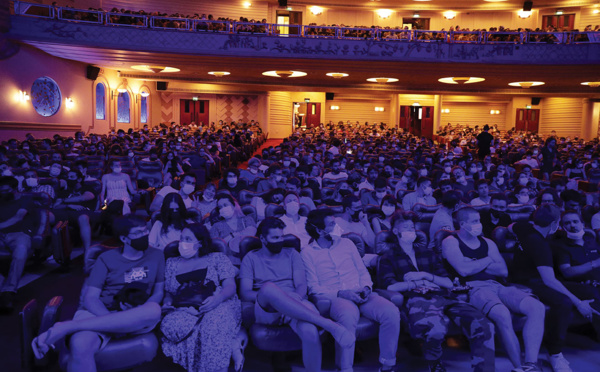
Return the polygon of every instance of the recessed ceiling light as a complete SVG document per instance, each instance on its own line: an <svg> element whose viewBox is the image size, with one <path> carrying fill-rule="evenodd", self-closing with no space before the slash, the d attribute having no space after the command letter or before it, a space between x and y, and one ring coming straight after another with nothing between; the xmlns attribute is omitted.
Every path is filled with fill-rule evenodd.
<svg viewBox="0 0 600 372"><path fill-rule="evenodd" d="M267 76L285 78L290 78L306 76L308 74L307 73L299 71L275 70L277 71L267 71L262 73L262 75Z"/></svg>
<svg viewBox="0 0 600 372"><path fill-rule="evenodd" d="M444 77L446 78L442 78L438 79L438 81L443 83L450 84L467 84L476 83L480 82L485 81L485 78L477 77Z"/></svg>
<svg viewBox="0 0 600 372"><path fill-rule="evenodd" d="M176 72L180 71L180 69L172 67L163 66L145 65L133 65L135 66L131 66L131 68L137 70L146 72L159 73L163 73Z"/></svg>
<svg viewBox="0 0 600 372"><path fill-rule="evenodd" d="M366 80L370 82L383 83L388 83L400 81L396 78L378 77L376 78L369 78Z"/></svg>
<svg viewBox="0 0 600 372"><path fill-rule="evenodd" d="M433 0L415 0L413 1L420 2L428 2Z"/></svg>
<svg viewBox="0 0 600 372"><path fill-rule="evenodd" d="M486 2L504 2L508 0L506 0L483 0Z"/></svg>
<svg viewBox="0 0 600 372"><path fill-rule="evenodd" d="M331 73L326 73L326 76L329 76L338 79L349 76L350 75L346 73L334 72L329 72Z"/></svg>
<svg viewBox="0 0 600 372"><path fill-rule="evenodd" d="M207 73L210 75L212 75L219 78L228 75L230 75L230 72L224 71L212 71Z"/></svg>
<svg viewBox="0 0 600 372"><path fill-rule="evenodd" d="M600 81L596 81L592 82L584 82L580 84L582 85L586 85L593 88L600 87Z"/></svg>
<svg viewBox="0 0 600 372"><path fill-rule="evenodd" d="M526 89L527 89L534 86L540 86L545 84L544 82L534 81L525 81L521 82L512 82L508 84L509 86L520 87Z"/></svg>

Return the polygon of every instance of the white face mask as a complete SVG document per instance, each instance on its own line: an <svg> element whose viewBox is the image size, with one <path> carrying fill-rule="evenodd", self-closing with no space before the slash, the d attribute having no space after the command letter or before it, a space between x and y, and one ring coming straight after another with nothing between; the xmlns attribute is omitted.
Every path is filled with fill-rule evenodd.
<svg viewBox="0 0 600 372"><path fill-rule="evenodd" d="M502 185L504 182L504 178L500 178L497 180L497 184L499 185Z"/></svg>
<svg viewBox="0 0 600 372"><path fill-rule="evenodd" d="M527 195L518 195L517 198L518 203L520 204L524 204L528 203L529 199L529 196Z"/></svg>
<svg viewBox="0 0 600 372"><path fill-rule="evenodd" d="M567 237L570 239L574 240L578 240L582 238L585 234L585 230L583 228L581 231L577 232L568 232L567 230Z"/></svg>
<svg viewBox="0 0 600 372"><path fill-rule="evenodd" d="M425 177L426 177L428 173L426 169L421 169L419 172L420 176Z"/></svg>
<svg viewBox="0 0 600 372"><path fill-rule="evenodd" d="M481 235L482 233L483 227L481 223L476 224L472 225L471 224L470 230L467 230L469 233L475 237Z"/></svg>
<svg viewBox="0 0 600 372"><path fill-rule="evenodd" d="M185 258L190 258L194 256L198 252L199 248L199 247L195 248L195 243L189 242L179 242L179 246L178 249L181 256Z"/></svg>
<svg viewBox="0 0 600 372"><path fill-rule="evenodd" d="M290 161L283 161L283 166L285 167L289 167L290 163Z"/></svg>
<svg viewBox="0 0 600 372"><path fill-rule="evenodd" d="M294 201L292 202L288 202L285 207L287 214L292 215L294 216L298 214L299 208L299 203Z"/></svg>
<svg viewBox="0 0 600 372"><path fill-rule="evenodd" d="M334 236L341 237L342 233L342 230L340 226L336 223L335 226L330 234L332 236Z"/></svg>
<svg viewBox="0 0 600 372"><path fill-rule="evenodd" d="M395 211L395 207L394 206L384 205L381 209L385 216L388 217L392 215Z"/></svg>
<svg viewBox="0 0 600 372"><path fill-rule="evenodd" d="M426 187L423 192L425 196L429 196L432 195L433 190L431 186L427 187Z"/></svg>
<svg viewBox="0 0 600 372"><path fill-rule="evenodd" d="M280 182L281 181L283 177L280 175L276 175L275 178L276 182Z"/></svg>
<svg viewBox="0 0 600 372"><path fill-rule="evenodd" d="M185 184L182 186L182 190L187 196L195 191L195 186L191 184Z"/></svg>
<svg viewBox="0 0 600 372"><path fill-rule="evenodd" d="M386 194L385 190L384 192L376 192L376 196L378 199L382 199Z"/></svg>
<svg viewBox="0 0 600 372"><path fill-rule="evenodd" d="M400 234L400 241L406 243L413 243L416 239L416 232L414 231L405 231Z"/></svg>
<svg viewBox="0 0 600 372"><path fill-rule="evenodd" d="M61 172L60 169L53 167L55 168L51 168L49 174L50 176L55 177L59 176Z"/></svg>
<svg viewBox="0 0 600 372"><path fill-rule="evenodd" d="M226 206L222 208L221 208L219 212L221 217L225 218L223 219L228 219L234 216L234 210L232 206Z"/></svg>
<svg viewBox="0 0 600 372"><path fill-rule="evenodd" d="M258 173L258 169L254 168L250 168L249 170L252 174L256 174Z"/></svg>
<svg viewBox="0 0 600 372"><path fill-rule="evenodd" d="M11 176L13 175L10 169L4 169L6 170L2 171L2 175L5 176Z"/></svg>
<svg viewBox="0 0 600 372"><path fill-rule="evenodd" d="M28 178L30 179L26 179L25 181L28 187L34 187L38 186L38 179L36 178Z"/></svg>
<svg viewBox="0 0 600 372"><path fill-rule="evenodd" d="M519 178L519 184L523 186L527 185L528 181L528 179L526 178Z"/></svg>
<svg viewBox="0 0 600 372"><path fill-rule="evenodd" d="M452 168L448 166L444 168L444 170L446 173L450 173Z"/></svg>

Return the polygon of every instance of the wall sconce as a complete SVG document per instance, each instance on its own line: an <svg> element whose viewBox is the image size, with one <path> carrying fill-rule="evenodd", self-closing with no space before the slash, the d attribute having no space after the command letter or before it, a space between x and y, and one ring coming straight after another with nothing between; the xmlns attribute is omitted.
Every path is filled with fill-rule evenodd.
<svg viewBox="0 0 600 372"><path fill-rule="evenodd" d="M313 6L309 8L311 9L310 10L313 15L318 16L316 15L321 15L323 12L323 8L322 8L318 6Z"/></svg>
<svg viewBox="0 0 600 372"><path fill-rule="evenodd" d="M443 113L447 113L445 114L450 113L450 110L446 108L447 109L442 109L441 112Z"/></svg>
<svg viewBox="0 0 600 372"><path fill-rule="evenodd" d="M413 18L420 18L420 16L419 12L417 12L415 11L413 15Z"/></svg>
<svg viewBox="0 0 600 372"><path fill-rule="evenodd" d="M530 17L532 12L530 11L526 11L522 9L518 11L518 16L523 19L529 18Z"/></svg>
<svg viewBox="0 0 600 372"><path fill-rule="evenodd" d="M563 10L564 9L557 9L555 14L558 15L562 15L564 13Z"/></svg>
<svg viewBox="0 0 600 372"><path fill-rule="evenodd" d="M243 6L246 8L248 8L252 6L252 3L248 1L244 1L246 2L243 2Z"/></svg>
<svg viewBox="0 0 600 372"><path fill-rule="evenodd" d="M393 11L389 9L379 9L376 11L379 17L383 19L386 19L390 17Z"/></svg>
<svg viewBox="0 0 600 372"><path fill-rule="evenodd" d="M385 111L384 107L375 107L375 111L378 112L383 112Z"/></svg>
<svg viewBox="0 0 600 372"><path fill-rule="evenodd" d="M74 106L74 102L72 98L71 97L67 97L65 100L66 108L69 109L73 108Z"/></svg>
<svg viewBox="0 0 600 372"><path fill-rule="evenodd" d="M490 114L493 115L499 115L500 113L500 111L498 110L490 110Z"/></svg>
<svg viewBox="0 0 600 372"><path fill-rule="evenodd" d="M600 14L600 9L594 9L592 12L592 14Z"/></svg>
<svg viewBox="0 0 600 372"><path fill-rule="evenodd" d="M200 99L196 96L195 96L191 99L194 101L198 101Z"/></svg>
<svg viewBox="0 0 600 372"><path fill-rule="evenodd" d="M140 94L141 97L147 97L151 94L150 93L146 91L142 91Z"/></svg>
<svg viewBox="0 0 600 372"><path fill-rule="evenodd" d="M330 110L340 110L340 107L338 106L332 106L334 105L330 106Z"/></svg>
<svg viewBox="0 0 600 372"><path fill-rule="evenodd" d="M19 100L24 103L30 100L30 97L26 91L19 91Z"/></svg>
<svg viewBox="0 0 600 372"><path fill-rule="evenodd" d="M455 12L451 10L444 12L443 15L445 19L450 20L454 19L456 16L456 12Z"/></svg>

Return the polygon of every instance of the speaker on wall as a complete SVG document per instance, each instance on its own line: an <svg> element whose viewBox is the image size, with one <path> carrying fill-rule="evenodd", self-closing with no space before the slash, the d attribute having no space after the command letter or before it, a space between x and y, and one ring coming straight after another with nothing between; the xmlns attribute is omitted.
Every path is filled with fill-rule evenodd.
<svg viewBox="0 0 600 372"><path fill-rule="evenodd" d="M156 90L159 91L166 91L168 86L168 82L161 81L157 81L156 84Z"/></svg>
<svg viewBox="0 0 600 372"><path fill-rule="evenodd" d="M281 7L287 7L287 0L278 0L280 8Z"/></svg>
<svg viewBox="0 0 600 372"><path fill-rule="evenodd" d="M334 93L332 92L326 92L326 99L327 101L332 100L334 100Z"/></svg>
<svg viewBox="0 0 600 372"><path fill-rule="evenodd" d="M531 101L531 105L539 105L541 100L541 97L532 97Z"/></svg>
<svg viewBox="0 0 600 372"><path fill-rule="evenodd" d="M525 1L523 5L523 10L526 11L531 11L533 6L533 2L531 1Z"/></svg>
<svg viewBox="0 0 600 372"><path fill-rule="evenodd" d="M88 64L86 74L87 79L93 80L95 81L99 75L100 69L101 68L93 66Z"/></svg>

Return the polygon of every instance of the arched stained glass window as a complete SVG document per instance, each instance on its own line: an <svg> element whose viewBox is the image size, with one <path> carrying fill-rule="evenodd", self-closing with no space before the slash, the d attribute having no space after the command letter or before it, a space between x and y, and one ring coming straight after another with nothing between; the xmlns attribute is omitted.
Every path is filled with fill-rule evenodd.
<svg viewBox="0 0 600 372"><path fill-rule="evenodd" d="M106 91L105 87L103 83L98 83L96 86L96 119L99 120L105 120L106 116Z"/></svg>
<svg viewBox="0 0 600 372"><path fill-rule="evenodd" d="M124 92L122 93L118 93L117 110L117 122L122 123L130 123L130 98L128 92Z"/></svg>
<svg viewBox="0 0 600 372"><path fill-rule="evenodd" d="M141 110L140 119L141 123L145 124L148 123L148 118L149 114L148 109L149 109L148 104L148 97L146 96L142 96L141 99Z"/></svg>

